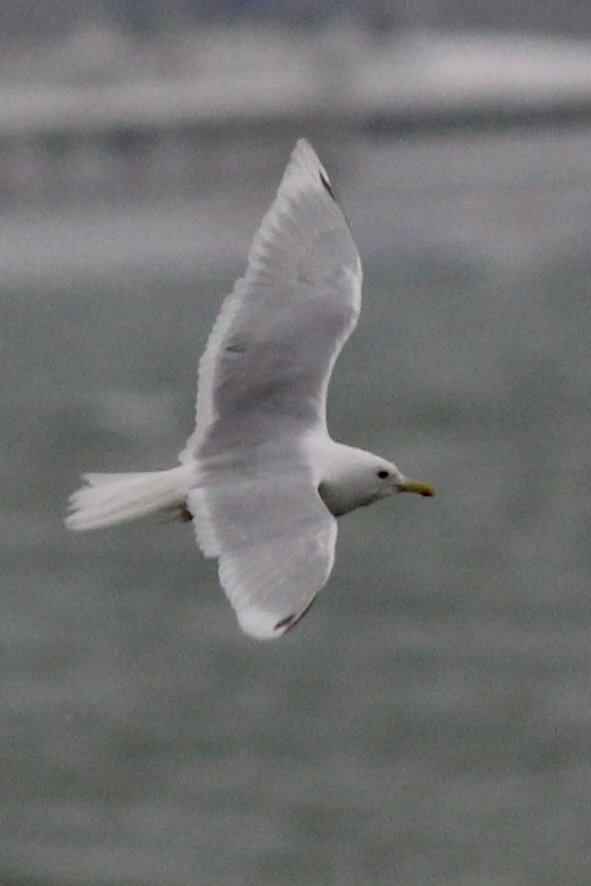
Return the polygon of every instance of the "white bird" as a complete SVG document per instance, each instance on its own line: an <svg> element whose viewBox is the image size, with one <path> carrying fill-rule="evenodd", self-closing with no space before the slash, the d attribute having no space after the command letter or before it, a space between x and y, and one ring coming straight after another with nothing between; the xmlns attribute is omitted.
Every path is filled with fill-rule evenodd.
<svg viewBox="0 0 591 886"><path fill-rule="evenodd" d="M338 516L401 491L433 496L432 487L407 479L394 464L372 453L332 441L326 425L326 393L335 361L356 324L360 310L362 273L359 256L347 221L325 171L310 144L302 139L297 143L274 200L250 248L246 273L223 303L199 365L196 428L179 457L180 465L168 470L147 473L85 474L86 485L71 495L66 525L72 530L86 530L121 523L164 509L173 509L181 519L192 520L202 554L219 560L219 578L244 632L263 640L283 635L301 619L328 578L333 567Z"/></svg>

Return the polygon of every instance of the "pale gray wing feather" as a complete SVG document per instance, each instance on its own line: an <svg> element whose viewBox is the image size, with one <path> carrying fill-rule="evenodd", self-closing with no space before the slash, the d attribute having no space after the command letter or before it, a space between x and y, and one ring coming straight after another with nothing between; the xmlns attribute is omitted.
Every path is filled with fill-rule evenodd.
<svg viewBox="0 0 591 886"><path fill-rule="evenodd" d="M304 140L298 141L273 203L263 221L250 250L247 271L224 302L200 362L196 428L180 460L203 456L202 446L211 427L221 419L226 426L244 421L246 415L274 414L274 432L279 434L281 421L303 428L326 423L326 393L332 369L339 353L356 324L360 308L362 274L358 253L345 216L337 201L326 174L311 146Z"/></svg>
<svg viewBox="0 0 591 886"><path fill-rule="evenodd" d="M245 632L260 639L270 639L284 633L297 623L328 579L333 565L338 525L319 497L310 472L293 452L277 459L265 457L261 466L256 469L257 455L252 451L246 461L228 477L228 467L208 473L203 485L189 492L188 507L194 515L198 540L205 554L218 557L220 581Z"/></svg>

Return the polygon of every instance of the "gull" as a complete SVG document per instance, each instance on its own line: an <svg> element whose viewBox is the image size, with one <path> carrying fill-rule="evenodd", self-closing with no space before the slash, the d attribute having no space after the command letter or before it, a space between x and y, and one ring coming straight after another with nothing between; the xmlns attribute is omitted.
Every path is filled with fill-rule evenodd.
<svg viewBox="0 0 591 886"><path fill-rule="evenodd" d="M180 464L168 470L136 473L90 473L82 476L86 484L70 496L66 527L79 531L109 526L165 510L183 520L191 520L203 555L218 560L219 579L244 632L259 640L282 636L299 622L329 578L334 562L338 517L401 491L433 496L431 486L408 479L393 463L367 451L334 441L328 433L326 418L327 388L336 359L359 319L363 270L352 233L326 172L308 141L298 140L274 199L249 249L247 269L223 303L199 364L196 426L179 458Z"/></svg>

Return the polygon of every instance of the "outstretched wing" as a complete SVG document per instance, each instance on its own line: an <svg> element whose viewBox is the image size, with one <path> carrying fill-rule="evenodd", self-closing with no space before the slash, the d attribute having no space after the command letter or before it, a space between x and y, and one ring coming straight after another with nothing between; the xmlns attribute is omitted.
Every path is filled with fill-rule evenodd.
<svg viewBox="0 0 591 886"><path fill-rule="evenodd" d="M230 471L228 465L209 473L204 485L192 490L188 497L188 506L194 517L198 540L205 555L218 557L220 582L235 610L242 629L256 638L269 639L279 636L295 625L305 613L332 571L337 533L337 523L319 497L310 471L300 459L295 447L275 456L271 453L261 460L253 451Z"/></svg>
<svg viewBox="0 0 591 886"><path fill-rule="evenodd" d="M223 304L200 362L196 429L181 456L181 461L203 454L202 447L212 427L221 421L227 429L244 421L246 416L273 415L275 434L283 423L303 429L326 424L326 394L331 372L339 353L357 322L360 307L362 274L359 256L347 221L336 199L326 173L311 146L304 140L298 141L275 198L251 246L246 273Z"/></svg>

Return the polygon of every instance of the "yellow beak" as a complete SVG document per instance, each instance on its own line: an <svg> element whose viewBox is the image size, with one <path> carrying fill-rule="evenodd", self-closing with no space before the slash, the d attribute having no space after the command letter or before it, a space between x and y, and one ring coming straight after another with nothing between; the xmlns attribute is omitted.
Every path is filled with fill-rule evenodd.
<svg viewBox="0 0 591 886"><path fill-rule="evenodd" d="M429 498L435 494L435 490L430 485L406 479L398 484L398 492L406 492L415 493Z"/></svg>

